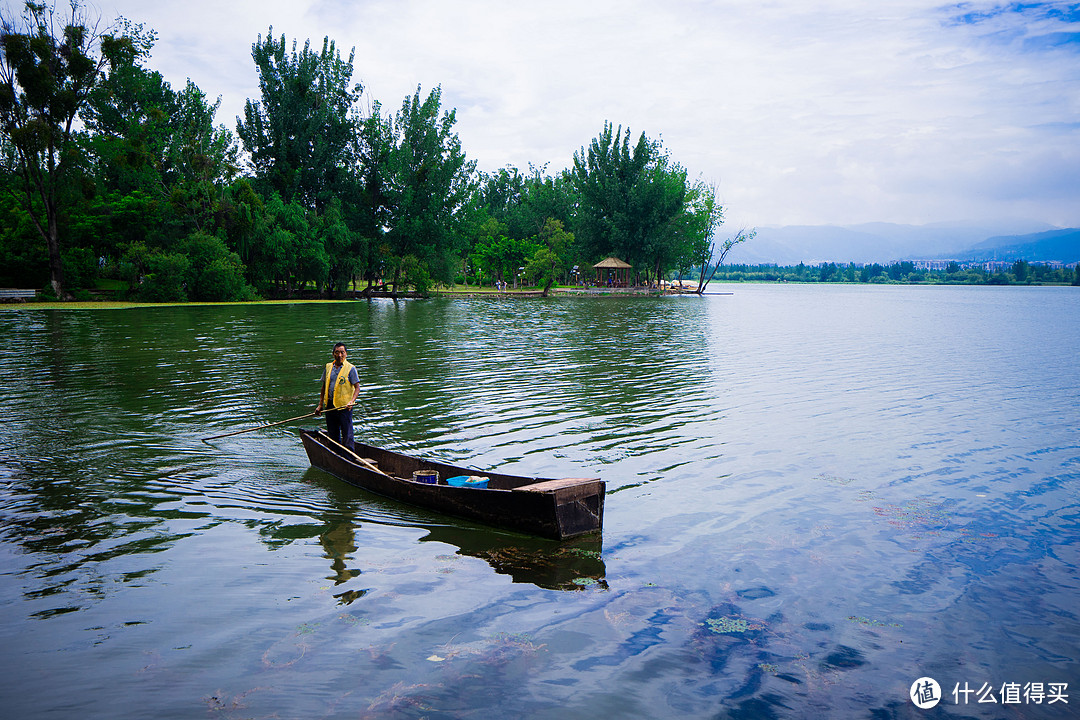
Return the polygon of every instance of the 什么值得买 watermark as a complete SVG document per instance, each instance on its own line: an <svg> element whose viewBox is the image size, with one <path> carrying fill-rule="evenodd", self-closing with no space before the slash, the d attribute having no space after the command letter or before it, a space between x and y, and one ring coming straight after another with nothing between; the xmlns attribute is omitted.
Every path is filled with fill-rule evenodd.
<svg viewBox="0 0 1080 720"><path fill-rule="evenodd" d="M954 705L981 704L1036 705L1062 703L1069 704L1068 683L1058 682L1004 682L999 686L984 681L977 688L966 681L954 684L951 694ZM922 709L928 709L934 707L945 698L939 683L931 677L921 677L911 685L909 695L913 704Z"/></svg>

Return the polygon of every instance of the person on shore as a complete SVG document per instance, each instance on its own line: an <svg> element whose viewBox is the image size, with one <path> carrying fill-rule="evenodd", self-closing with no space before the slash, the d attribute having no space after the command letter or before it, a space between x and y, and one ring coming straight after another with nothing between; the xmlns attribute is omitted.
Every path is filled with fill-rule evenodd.
<svg viewBox="0 0 1080 720"><path fill-rule="evenodd" d="M345 343L337 342L332 349L333 361L326 365L320 381L320 398L315 410L316 415L322 413L325 407L328 436L352 450L354 446L352 409L360 390L358 373L355 367L347 361L347 348Z"/></svg>

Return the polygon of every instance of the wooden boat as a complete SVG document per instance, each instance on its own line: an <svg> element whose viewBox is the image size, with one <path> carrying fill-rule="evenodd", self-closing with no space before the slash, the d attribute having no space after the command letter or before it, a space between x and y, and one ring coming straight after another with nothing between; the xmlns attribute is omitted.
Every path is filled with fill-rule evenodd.
<svg viewBox="0 0 1080 720"><path fill-rule="evenodd" d="M597 478L575 478L553 479L523 477L497 473L483 473L435 461L418 458L360 443L351 450L333 440L323 431L300 430L300 435L311 464L363 489L410 504L447 514L533 535L559 540L602 530L605 483ZM448 478L479 475L488 478L487 487L457 487L445 484ZM434 471L438 473L438 485L413 480L416 471Z"/></svg>

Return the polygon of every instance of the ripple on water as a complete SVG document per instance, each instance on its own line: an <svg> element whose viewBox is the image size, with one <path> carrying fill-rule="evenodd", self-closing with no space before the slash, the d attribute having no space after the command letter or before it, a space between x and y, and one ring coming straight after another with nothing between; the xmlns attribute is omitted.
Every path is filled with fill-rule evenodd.
<svg viewBox="0 0 1080 720"><path fill-rule="evenodd" d="M445 300L233 308L144 309L120 313L0 312L0 378L8 414L0 429L0 564L7 579L0 608L9 682L39 706L14 698L15 713L117 696L132 698L132 713L165 707L261 716L421 712L424 707L467 714L484 704L524 716L596 715L657 716L887 714L895 708L888 689L928 673L952 681L1056 680L1078 653L1076 481L1080 464L1076 294L960 288L843 288L738 286L733 296L662 301L567 301ZM357 423L360 436L374 444L527 475L601 475L609 484L604 538L578 556L376 498L309 467L294 429L317 421L258 430L207 444L200 439L309 413L331 341L345 339L363 380Z"/></svg>

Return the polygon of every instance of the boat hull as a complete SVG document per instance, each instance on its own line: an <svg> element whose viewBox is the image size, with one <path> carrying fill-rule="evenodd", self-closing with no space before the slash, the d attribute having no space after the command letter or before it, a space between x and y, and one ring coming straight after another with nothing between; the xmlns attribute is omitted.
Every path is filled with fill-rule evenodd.
<svg viewBox="0 0 1080 720"><path fill-rule="evenodd" d="M311 464L363 489L416 506L498 527L557 540L602 531L605 483L597 478L576 478L560 479L532 478L496 473L481 473L489 479L487 488L455 487L444 484L446 478L461 475L477 475L478 471L410 456L357 442L352 451L331 439L322 431L301 430L300 435ZM413 473L422 470L439 472L440 485L412 481Z"/></svg>

